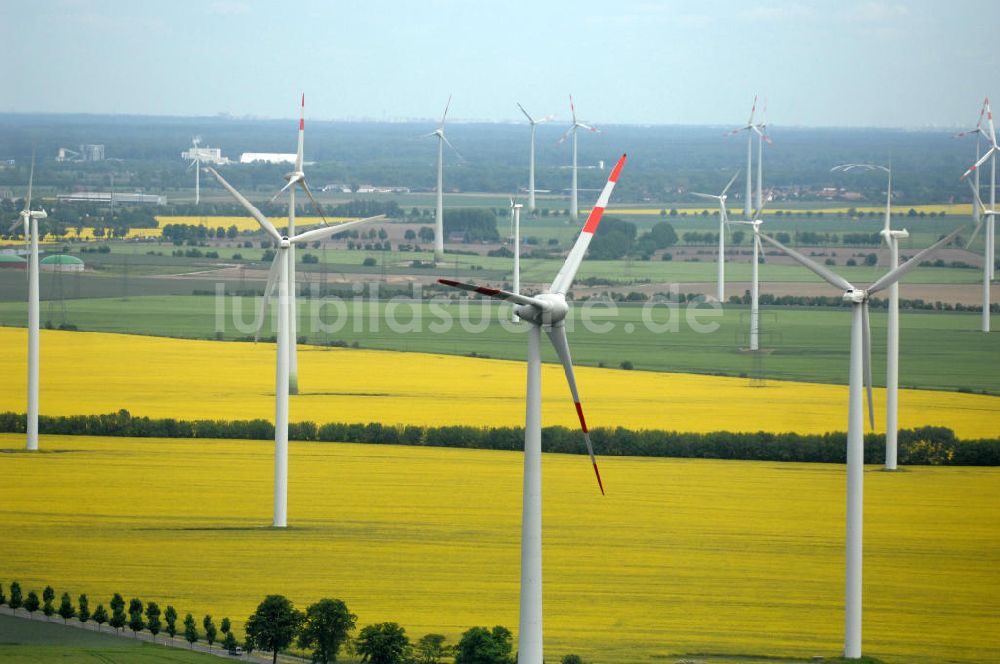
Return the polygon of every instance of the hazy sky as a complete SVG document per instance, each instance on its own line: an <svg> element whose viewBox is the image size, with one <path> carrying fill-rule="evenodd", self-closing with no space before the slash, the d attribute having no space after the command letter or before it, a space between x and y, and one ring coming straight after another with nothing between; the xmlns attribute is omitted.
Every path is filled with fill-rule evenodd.
<svg viewBox="0 0 1000 664"><path fill-rule="evenodd" d="M745 120L754 93L767 98L770 124L812 126L961 126L974 124L982 97L992 91L1000 98L1000 60L994 32L1000 27L1000 4L994 0L815 1L663 1L425 0L418 2L311 0L258 2L249 0L0 0L0 41L8 46L0 111L213 115L219 113L273 117L296 116L299 91L306 91L308 117L327 119L393 119L438 117L450 92L454 95L451 116L457 119L520 120L514 101L521 101L531 112L568 117L568 93L573 92L581 119L599 123L736 125Z"/></svg>

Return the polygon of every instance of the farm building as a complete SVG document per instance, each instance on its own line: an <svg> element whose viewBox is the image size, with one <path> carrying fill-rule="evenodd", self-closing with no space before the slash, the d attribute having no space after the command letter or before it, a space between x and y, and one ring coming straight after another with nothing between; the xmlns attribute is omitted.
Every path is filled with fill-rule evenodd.
<svg viewBox="0 0 1000 664"><path fill-rule="evenodd" d="M296 159L296 153L254 153L249 152L241 154L240 163L243 164L260 162L273 164L288 163L294 164Z"/></svg>
<svg viewBox="0 0 1000 664"><path fill-rule="evenodd" d="M7 269L26 269L27 263L24 259L16 255L3 253L5 254L0 254L0 269L6 268Z"/></svg>
<svg viewBox="0 0 1000 664"><path fill-rule="evenodd" d="M42 270L47 271L70 272L79 272L84 270L85 266L83 261L78 258L68 255L52 255L42 259L40 263Z"/></svg>

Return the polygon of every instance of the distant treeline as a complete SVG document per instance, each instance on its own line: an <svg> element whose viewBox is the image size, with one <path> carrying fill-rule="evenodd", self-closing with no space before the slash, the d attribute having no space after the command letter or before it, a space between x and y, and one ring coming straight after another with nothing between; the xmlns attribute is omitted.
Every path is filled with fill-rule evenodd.
<svg viewBox="0 0 1000 664"><path fill-rule="evenodd" d="M846 433L812 434L755 432L741 433L726 432L696 433L655 430L631 430L618 427L593 429L591 434L597 453L602 455L805 462L842 463L846 462ZM524 430L519 427L502 427L385 425L377 422L352 424L334 423L319 425L308 421L289 424L289 439L301 441L359 443L502 450L523 450ZM268 440L274 438L274 426L266 420L185 420L134 417L125 409L104 415L42 416L38 419L40 431L47 434L134 437L245 439ZM922 427L900 431L898 435L899 463L907 465L945 465L1000 466L1000 438L961 441L950 428ZM560 426L542 428L542 447L544 452L582 454L584 449L580 432ZM875 464L884 463L884 435L865 434L865 462ZM0 415L0 432L24 433L26 425L26 415L6 412Z"/></svg>

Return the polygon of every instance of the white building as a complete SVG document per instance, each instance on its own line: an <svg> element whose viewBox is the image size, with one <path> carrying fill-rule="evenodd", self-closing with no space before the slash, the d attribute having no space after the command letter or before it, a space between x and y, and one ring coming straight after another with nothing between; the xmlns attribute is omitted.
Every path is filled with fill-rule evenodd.
<svg viewBox="0 0 1000 664"><path fill-rule="evenodd" d="M199 160L203 163L210 163L220 165L225 165L230 163L229 159L222 156L220 148L197 147L193 147L181 153L181 157L186 160L191 161Z"/></svg>
<svg viewBox="0 0 1000 664"><path fill-rule="evenodd" d="M110 205L113 199L115 205L164 205L168 202L165 196L134 193L127 193L95 192L76 192L71 194L57 194L57 201L67 203L90 203L102 205Z"/></svg>
<svg viewBox="0 0 1000 664"><path fill-rule="evenodd" d="M268 163L272 164L289 163L294 164L296 159L296 153L253 153L249 152L241 154L240 161L241 164L257 163Z"/></svg>

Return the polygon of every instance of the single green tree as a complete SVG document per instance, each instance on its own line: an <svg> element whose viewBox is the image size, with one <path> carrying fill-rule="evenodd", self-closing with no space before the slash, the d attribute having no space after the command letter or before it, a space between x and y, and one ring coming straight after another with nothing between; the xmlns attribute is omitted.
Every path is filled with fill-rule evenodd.
<svg viewBox="0 0 1000 664"><path fill-rule="evenodd" d="M153 641L155 642L157 634L161 631L162 625L160 618L161 614L161 610L156 602L149 602L146 607L147 627L153 637Z"/></svg>
<svg viewBox="0 0 1000 664"><path fill-rule="evenodd" d="M109 617L107 612L102 603L98 605L94 612L93 617L94 622L98 624L98 631L101 631L103 624L109 620Z"/></svg>
<svg viewBox="0 0 1000 664"><path fill-rule="evenodd" d="M137 633L143 630L146 626L143 616L144 609L142 601L137 598L133 598L130 602L128 611L129 617L128 626L133 632L133 636L137 638Z"/></svg>
<svg viewBox="0 0 1000 664"><path fill-rule="evenodd" d="M229 617L225 617L220 621L219 631L224 635L231 633L231 623Z"/></svg>
<svg viewBox="0 0 1000 664"><path fill-rule="evenodd" d="M68 592L64 592L61 598L61 602L57 612L63 619L65 624L69 618L76 616L76 610L72 603L70 596Z"/></svg>
<svg viewBox="0 0 1000 664"><path fill-rule="evenodd" d="M502 626L495 626L492 630L482 627L473 627L465 632L456 647L455 664L510 664L514 663L512 636L511 632Z"/></svg>
<svg viewBox="0 0 1000 664"><path fill-rule="evenodd" d="M78 604L77 617L81 623L85 623L90 619L91 615L89 608L89 601L86 594L81 594L78 599Z"/></svg>
<svg viewBox="0 0 1000 664"><path fill-rule="evenodd" d="M292 602L282 595L268 595L258 606L255 612L248 619L245 626L246 639L253 644L256 649L272 653L272 664L276 664L278 652L291 644L299 630L304 618L303 614L294 608Z"/></svg>
<svg viewBox="0 0 1000 664"><path fill-rule="evenodd" d="M221 644L222 646L227 652L232 653L238 647L238 643L235 637L231 631L225 633L224 638Z"/></svg>
<svg viewBox="0 0 1000 664"><path fill-rule="evenodd" d="M55 598L55 593L53 588L47 585L44 589L42 597L43 603L42 611L46 617L51 617L56 611L53 602Z"/></svg>
<svg viewBox="0 0 1000 664"><path fill-rule="evenodd" d="M18 581L13 581L10 586L10 597L7 603L15 615L17 609L23 606L23 600L21 587Z"/></svg>
<svg viewBox="0 0 1000 664"><path fill-rule="evenodd" d="M304 623L298 638L298 646L303 649L312 649L312 662L324 664L335 662L340 648L348 639L349 632L355 628L357 616L350 612L343 601L336 599L322 599L307 608Z"/></svg>
<svg viewBox="0 0 1000 664"><path fill-rule="evenodd" d="M196 624L192 614L188 613L185 617L183 624L184 626L184 638L190 643L193 650L193 644L198 641L199 636Z"/></svg>
<svg viewBox="0 0 1000 664"><path fill-rule="evenodd" d="M176 635L177 631L176 627L177 613L173 606L167 605L164 615L166 626L165 632L172 638Z"/></svg>
<svg viewBox="0 0 1000 664"><path fill-rule="evenodd" d="M205 638L211 648L217 636L217 629L213 622L211 615L206 615L203 619L203 625L205 632Z"/></svg>
<svg viewBox="0 0 1000 664"><path fill-rule="evenodd" d="M564 656L561 660L561 664L585 664L583 659L579 656L575 654L569 654Z"/></svg>
<svg viewBox="0 0 1000 664"><path fill-rule="evenodd" d="M41 605L39 598L36 592L32 590L28 594L23 607L31 614L38 610Z"/></svg>
<svg viewBox="0 0 1000 664"><path fill-rule="evenodd" d="M126 623L125 602L120 593L115 593L110 603L111 611L111 616L109 620L109 625L117 631L123 629Z"/></svg>
<svg viewBox="0 0 1000 664"><path fill-rule="evenodd" d="M367 626L362 629L355 643L355 653L361 656L361 661L373 664L401 664L407 660L410 649L409 640L405 633L405 629L396 622L387 622Z"/></svg>
<svg viewBox="0 0 1000 664"><path fill-rule="evenodd" d="M415 646L416 660L420 664L439 664L445 657L449 655L450 648L445 645L446 638L443 634L427 634L420 638Z"/></svg>

